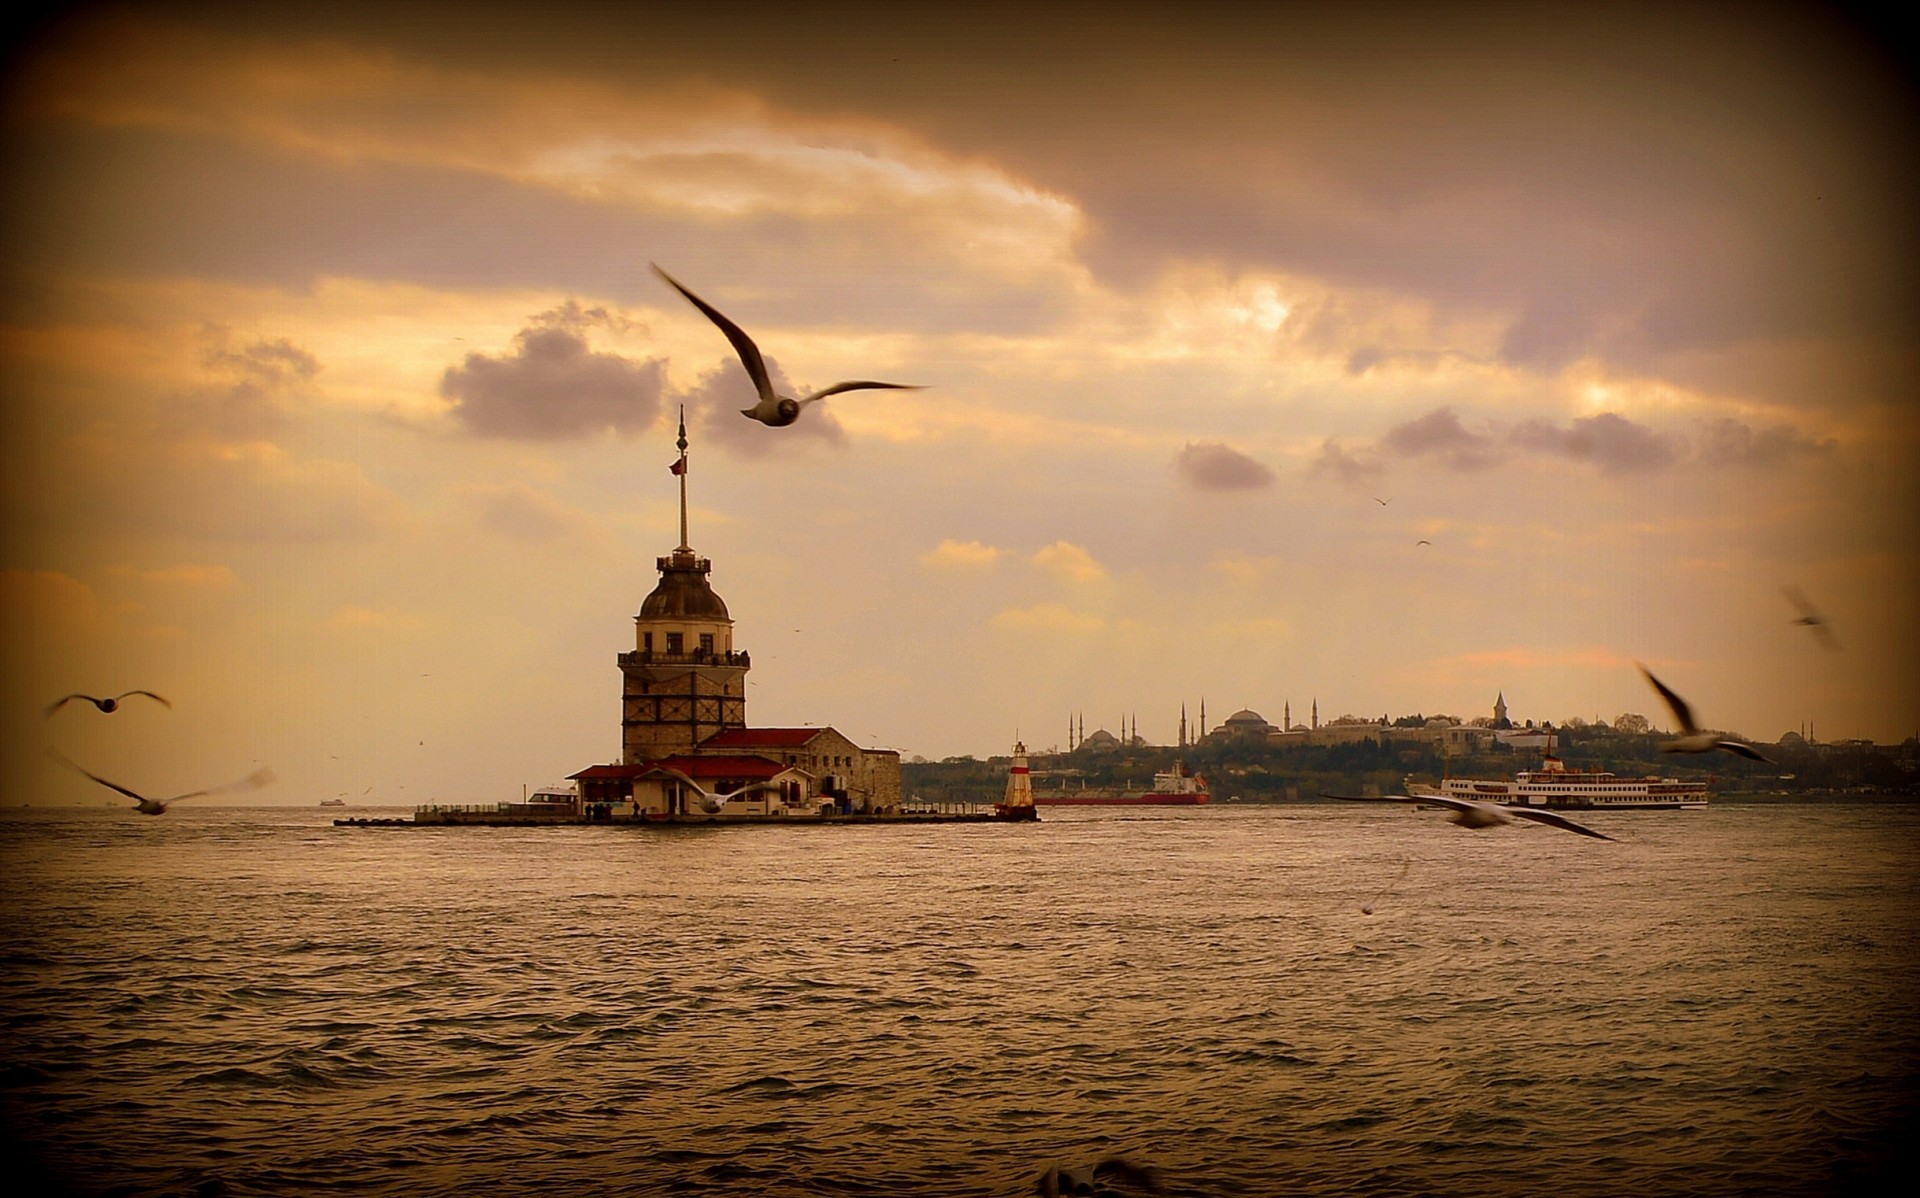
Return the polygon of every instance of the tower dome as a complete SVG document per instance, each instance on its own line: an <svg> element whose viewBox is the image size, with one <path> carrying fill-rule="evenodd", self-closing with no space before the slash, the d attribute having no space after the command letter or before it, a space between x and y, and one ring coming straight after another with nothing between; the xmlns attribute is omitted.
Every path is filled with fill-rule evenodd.
<svg viewBox="0 0 1920 1198"><path fill-rule="evenodd" d="M642 602L639 613L640 620L706 620L731 621L725 602L712 589L706 577L711 567L708 559L698 558L688 551L678 551L657 560L661 580Z"/></svg>

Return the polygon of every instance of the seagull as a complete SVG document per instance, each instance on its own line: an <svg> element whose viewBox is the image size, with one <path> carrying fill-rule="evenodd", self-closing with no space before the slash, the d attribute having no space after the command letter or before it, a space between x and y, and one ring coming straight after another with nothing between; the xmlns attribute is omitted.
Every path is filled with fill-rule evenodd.
<svg viewBox="0 0 1920 1198"><path fill-rule="evenodd" d="M1650 673L1643 665L1639 665L1640 670L1669 707L1681 734L1677 739L1663 743L1660 747L1664 752L1704 753L1722 749L1759 762L1770 763L1768 758L1743 742L1726 738L1714 732L1703 732L1697 728L1687 703Z"/></svg>
<svg viewBox="0 0 1920 1198"><path fill-rule="evenodd" d="M1416 540L1416 547L1421 546L1432 546L1432 541L1425 539Z"/></svg>
<svg viewBox="0 0 1920 1198"><path fill-rule="evenodd" d="M48 706L43 714L49 717L68 702L75 700L84 700L91 703L104 713L113 713L119 706L121 700L136 695L148 697L169 708L171 704L167 699L152 692L144 690L132 690L116 696L103 698L78 693L72 694Z"/></svg>
<svg viewBox="0 0 1920 1198"><path fill-rule="evenodd" d="M1090 1165L1072 1169L1058 1165L1049 1166L1036 1181L1036 1192L1044 1198L1059 1198L1064 1195L1083 1196L1117 1195L1128 1193L1152 1196L1165 1194L1157 1175L1151 1168L1136 1165L1120 1157L1111 1157Z"/></svg>
<svg viewBox="0 0 1920 1198"><path fill-rule="evenodd" d="M249 790L270 784L276 779L271 770L263 767L244 778L225 785L178 795L164 799L149 798L120 785L95 775L74 763L50 747L47 752L57 761L99 784L135 800L135 810L142 814L155 816L165 814L171 804L193 797L242 790Z"/></svg>
<svg viewBox="0 0 1920 1198"><path fill-rule="evenodd" d="M1388 505L1391 501L1391 497L1387 498L1373 497L1375 502L1383 506Z"/></svg>
<svg viewBox="0 0 1920 1198"><path fill-rule="evenodd" d="M754 407L740 410L742 414L772 427L783 427L794 423L804 406L834 394L861 389L923 389L919 386L866 380L840 382L799 399L780 395L775 391L760 351L750 337L737 325L670 276L655 264L652 269L719 327L729 340L756 387L760 399Z"/></svg>
<svg viewBox="0 0 1920 1198"><path fill-rule="evenodd" d="M1511 806L1438 794L1368 796L1338 795L1323 792L1321 797L1349 801L1406 803L1444 807L1454 812L1451 822L1470 829L1481 829L1514 824L1516 817L1559 828L1589 837L1611 841L1615 839L1553 813L1527 807Z"/></svg>
<svg viewBox="0 0 1920 1198"><path fill-rule="evenodd" d="M709 792L691 777L676 769L660 766L658 771L674 778L698 793L700 808L707 814L719 814L729 799L741 797L760 791L780 791L780 784L771 782L753 783L723 795Z"/></svg>
<svg viewBox="0 0 1920 1198"><path fill-rule="evenodd" d="M1802 592L1797 587L1787 587L1782 589L1789 602L1795 606L1802 614L1791 623L1809 627L1823 648L1829 651L1838 651L1840 647L1836 637L1823 615L1809 603Z"/></svg>

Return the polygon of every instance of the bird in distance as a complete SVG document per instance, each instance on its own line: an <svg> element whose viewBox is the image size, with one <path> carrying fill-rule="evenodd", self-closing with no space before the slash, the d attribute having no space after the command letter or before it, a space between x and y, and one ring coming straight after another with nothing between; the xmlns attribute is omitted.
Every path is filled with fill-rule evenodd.
<svg viewBox="0 0 1920 1198"><path fill-rule="evenodd" d="M144 690L131 690L116 696L102 698L78 693L72 694L48 706L44 713L48 718L66 704L75 700L83 700L94 705L99 711L110 714L117 710L122 700L132 696L145 696L158 702L163 706L170 708L171 704L168 700L152 692Z"/></svg>

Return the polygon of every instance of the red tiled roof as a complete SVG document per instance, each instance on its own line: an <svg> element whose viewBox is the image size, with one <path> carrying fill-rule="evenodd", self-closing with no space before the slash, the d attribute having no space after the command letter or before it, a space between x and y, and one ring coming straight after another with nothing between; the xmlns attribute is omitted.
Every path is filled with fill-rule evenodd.
<svg viewBox="0 0 1920 1198"><path fill-rule="evenodd" d="M649 769L648 765L603 764L593 766L568 776L570 780L631 779L639 776Z"/></svg>
<svg viewBox="0 0 1920 1198"><path fill-rule="evenodd" d="M675 770L695 779L771 779L788 768L763 756L675 756L647 763L650 768Z"/></svg>
<svg viewBox="0 0 1920 1198"><path fill-rule="evenodd" d="M806 744L829 729L822 727L806 728L734 728L724 730L702 742L701 748L721 748L798 747Z"/></svg>

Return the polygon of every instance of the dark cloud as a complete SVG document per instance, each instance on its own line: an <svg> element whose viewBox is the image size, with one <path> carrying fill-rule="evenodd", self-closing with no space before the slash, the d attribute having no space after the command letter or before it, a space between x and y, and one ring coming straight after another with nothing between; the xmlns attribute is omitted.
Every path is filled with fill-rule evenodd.
<svg viewBox="0 0 1920 1198"><path fill-rule="evenodd" d="M287 426L300 390L321 371L317 358L283 338L258 341L235 350L228 346L226 329L210 328L205 331L214 344L203 353L202 362L213 379L208 385L169 403L165 421L169 432L210 432L217 435L247 439L265 438Z"/></svg>
<svg viewBox="0 0 1920 1198"><path fill-rule="evenodd" d="M1380 447L1391 454L1404 457L1435 457L1454 469L1480 470L1497 464L1503 458L1493 437L1468 431L1449 407L1441 407L1413 420L1394 427L1380 440Z"/></svg>
<svg viewBox="0 0 1920 1198"><path fill-rule="evenodd" d="M1313 477L1331 477L1345 483L1358 483L1379 474L1384 467L1369 452L1352 453L1341 446L1336 438L1329 437L1323 444L1319 453L1308 470Z"/></svg>
<svg viewBox="0 0 1920 1198"><path fill-rule="evenodd" d="M600 308L584 310L571 302L537 317L515 337L515 350L500 357L471 352L461 364L447 369L440 384L440 395L454 401L453 414L475 435L551 441L606 432L631 433L650 427L659 415L664 383L661 359L634 360L588 349L587 329L617 323L617 318Z"/></svg>
<svg viewBox="0 0 1920 1198"><path fill-rule="evenodd" d="M1798 461L1826 457L1837 451L1838 443L1832 439L1815 440L1792 426L1777 425L1758 431L1733 418L1724 418L1704 426L1701 437L1700 457L1709 463L1761 467L1779 467Z"/></svg>
<svg viewBox="0 0 1920 1198"><path fill-rule="evenodd" d="M1513 429L1509 441L1524 450L1552 454L1596 465L1605 474L1626 474L1663 469L1678 460L1679 454L1671 438L1614 413L1602 413L1592 417L1576 418L1563 427L1543 421L1529 421Z"/></svg>
<svg viewBox="0 0 1920 1198"><path fill-rule="evenodd" d="M1265 465L1224 444L1213 442L1187 443L1176 457L1174 464L1177 473L1190 486L1197 490L1214 491L1256 490L1269 486L1274 480L1273 472Z"/></svg>
<svg viewBox="0 0 1920 1198"><path fill-rule="evenodd" d="M832 413L831 405L848 397L838 396L808 404L794 424L775 429L740 413L758 401L754 384L737 358L730 358L702 375L696 385L676 398L688 407L690 425L698 431L697 441L716 443L743 457L761 458L780 450L808 444L845 445L848 435ZM764 358L772 384L781 395L804 395L807 391L794 387L775 360L769 356Z"/></svg>

